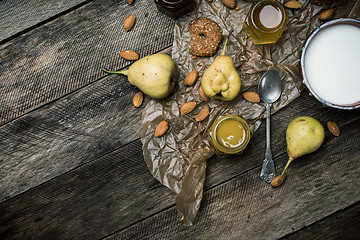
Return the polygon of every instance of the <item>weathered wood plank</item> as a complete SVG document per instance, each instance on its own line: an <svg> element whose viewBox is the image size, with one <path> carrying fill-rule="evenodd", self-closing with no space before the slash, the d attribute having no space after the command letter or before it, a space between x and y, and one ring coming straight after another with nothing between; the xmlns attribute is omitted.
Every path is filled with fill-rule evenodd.
<svg viewBox="0 0 360 240"><path fill-rule="evenodd" d="M0 189L0 201L16 195L94 159L140 137L141 123L141 111L143 107L135 108L132 104L132 98L136 91L134 87L128 82L124 76L117 76L113 75L88 86L80 91L69 95L62 99L30 113L0 128ZM145 97L144 106L149 99Z"/></svg>
<svg viewBox="0 0 360 240"><path fill-rule="evenodd" d="M359 168L359 154L352 149L358 146L359 131L353 132L354 128L359 128L359 119L343 127L342 139L334 137L325 144L322 150L294 162L288 172L288 178L285 185L276 189L262 183L258 176L260 166L237 176L205 192L204 197L197 221L193 227L181 227L177 218L174 206L112 235L105 239L212 239L216 238L225 239L277 239L310 225L337 211L360 201ZM287 158L286 153L278 157L283 163L281 167L283 167ZM324 154L326 161L319 162L315 160ZM344 138L350 139L345 146Z"/></svg>
<svg viewBox="0 0 360 240"><path fill-rule="evenodd" d="M166 188L162 188L159 184L151 175L142 159L141 142L137 140L116 151L80 167L61 176L55 181L50 181L30 190L25 193L0 204L0 239L98 239L130 224L135 220L146 218L150 213L161 211L162 207L172 205L174 196Z"/></svg>
<svg viewBox="0 0 360 240"><path fill-rule="evenodd" d="M353 188L358 185L359 158L355 148L358 143L359 133L359 111L341 111L325 108L305 94L283 110L273 115L273 127L279 121L289 121L299 113L312 115L322 121L331 117L338 122L342 130L341 136L336 138L327 133L324 146L316 153L293 163L289 170L289 179L282 188L272 189L258 178L263 154L259 151L265 143L264 125L253 136L251 147L240 156L228 156L221 159L214 157L209 160L205 196L198 218L193 227L185 228L180 225L176 211L173 206L175 196L153 178L147 169L142 156L141 142L137 140L109 154L94 160L8 200L0 204L0 211L4 213L0 218L0 231L8 238L20 237L47 238L52 234L64 239L76 236L83 239L104 237L122 229L111 237L120 239L143 238L150 236L157 238L178 238L198 236L202 238L201 232L205 229L218 229L218 233L227 232L236 238L245 231L245 237L255 233L262 224L268 224L279 229L278 237L286 235L354 203L359 195ZM274 147L278 172L285 164L287 159L284 140ZM326 162L312 161L324 153ZM345 173L345 166L355 163L349 171ZM272 140L285 137L280 132ZM215 232L209 231L208 235L217 236ZM328 198L329 202L324 205L323 200ZM279 217L280 221L275 221L274 217Z"/></svg>
<svg viewBox="0 0 360 240"><path fill-rule="evenodd" d="M137 89L128 82L124 76L112 75L101 80L48 105L43 107L5 125L0 128L0 202L27 190L94 159L140 137L141 125L141 111L150 99L145 96L143 105L139 108L135 108L132 104L132 99Z"/></svg>
<svg viewBox="0 0 360 240"><path fill-rule="evenodd" d="M280 239L283 240L300 239L304 239L321 240L325 239L329 240L348 239L346 240L354 239L354 240L359 238L360 226L360 202L359 202L345 209L339 211L309 226L299 230Z"/></svg>
<svg viewBox="0 0 360 240"><path fill-rule="evenodd" d="M138 52L142 57L161 50L171 45L173 41L173 32L174 20L158 12L153 1L137 1L131 5L124 1L100 1L96 0L33 30L4 44L0 50L1 59L0 64L0 126L28 112L98 80L106 74L100 68L119 69L128 66L131 62L120 58L119 51L126 49L131 49ZM138 18L132 31L126 32L123 27L123 21L128 14L133 14Z"/></svg>
<svg viewBox="0 0 360 240"><path fill-rule="evenodd" d="M5 41L10 38L18 35L28 30L37 26L43 22L45 22L52 18L66 13L74 9L83 5L90 1L80 0L69 0L65 1L57 0L48 0L44 1L36 0L25 1L11 0L2 0L0 6L0 43Z"/></svg>

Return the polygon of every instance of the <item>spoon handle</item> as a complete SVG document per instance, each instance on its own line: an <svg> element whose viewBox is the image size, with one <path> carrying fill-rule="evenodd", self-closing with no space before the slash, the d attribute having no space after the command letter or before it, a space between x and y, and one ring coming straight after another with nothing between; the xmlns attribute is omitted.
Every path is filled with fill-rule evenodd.
<svg viewBox="0 0 360 240"><path fill-rule="evenodd" d="M266 155L270 154L270 159L272 156L271 157L270 141L270 105L272 104L268 103L266 105Z"/></svg>
<svg viewBox="0 0 360 240"><path fill-rule="evenodd" d="M267 103L266 106L266 147L265 158L263 161L262 170L261 168L260 178L266 182L269 184L276 175L274 163L272 157L272 155L270 145L270 108L271 104Z"/></svg>

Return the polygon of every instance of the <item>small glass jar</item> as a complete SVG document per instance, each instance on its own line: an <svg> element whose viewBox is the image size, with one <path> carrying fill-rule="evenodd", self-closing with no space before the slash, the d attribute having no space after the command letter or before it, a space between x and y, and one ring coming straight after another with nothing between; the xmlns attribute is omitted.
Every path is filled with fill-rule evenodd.
<svg viewBox="0 0 360 240"><path fill-rule="evenodd" d="M254 44L268 44L275 43L281 36L285 28L287 23L288 17L283 6L277 1L271 0L262 0L264 1L255 2L251 7L244 23L244 27L243 29L248 36Z"/></svg>
<svg viewBox="0 0 360 240"><path fill-rule="evenodd" d="M189 12L193 10L195 6L195 1L193 0L154 0L156 4L158 10L163 13L174 19L176 19Z"/></svg>
<svg viewBox="0 0 360 240"><path fill-rule="evenodd" d="M218 153L231 154L240 154L245 148L248 144L250 140L251 136L251 132L248 125L244 119L239 116L235 115L224 115L226 116L221 116L215 120L211 127L211 129L209 133L211 138L212 143Z"/></svg>

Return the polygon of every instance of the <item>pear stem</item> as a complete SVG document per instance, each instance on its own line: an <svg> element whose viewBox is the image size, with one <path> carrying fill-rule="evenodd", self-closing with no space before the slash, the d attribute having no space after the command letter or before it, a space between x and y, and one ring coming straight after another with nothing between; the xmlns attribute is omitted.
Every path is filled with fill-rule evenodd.
<svg viewBox="0 0 360 240"><path fill-rule="evenodd" d="M102 68L104 69L101 70L107 73L114 74L122 74L127 76L128 74L128 70L116 71L110 71L106 69Z"/></svg>
<svg viewBox="0 0 360 240"><path fill-rule="evenodd" d="M279 183L280 182L285 172L289 165L294 159L295 158L289 157L289 159L281 175L279 179Z"/></svg>
<svg viewBox="0 0 360 240"><path fill-rule="evenodd" d="M225 56L225 52L228 41L228 40L230 36L233 31L234 30L231 30L226 38L223 49L220 55Z"/></svg>

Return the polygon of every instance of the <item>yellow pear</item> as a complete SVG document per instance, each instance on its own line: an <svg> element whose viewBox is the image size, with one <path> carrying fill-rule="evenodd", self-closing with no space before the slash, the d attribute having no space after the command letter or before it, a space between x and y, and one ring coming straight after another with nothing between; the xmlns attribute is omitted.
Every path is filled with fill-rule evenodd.
<svg viewBox="0 0 360 240"><path fill-rule="evenodd" d="M178 69L173 59L169 56L165 54L154 54L145 57L133 63L127 70L117 71L113 71L103 70L108 73L122 74L128 76L128 81L133 85L137 87L145 94L152 98L157 99L161 99L166 97L173 91L178 74Z"/></svg>
<svg viewBox="0 0 360 240"><path fill-rule="evenodd" d="M290 163L295 159L306 154L314 152L321 146L324 141L325 135L325 131L323 125L315 119L311 117L306 116L302 116L294 119L288 126L286 133L287 150L289 159L281 175L280 181Z"/></svg>
<svg viewBox="0 0 360 240"><path fill-rule="evenodd" d="M231 31L226 39L223 49L220 55L216 57L212 64L206 69L202 77L201 82L201 87L205 95L210 98L223 100L225 101L229 101L233 99L237 96L240 91L241 86L241 82L240 77L235 68L233 60L230 56L225 56L225 51L228 39L232 31Z"/></svg>

